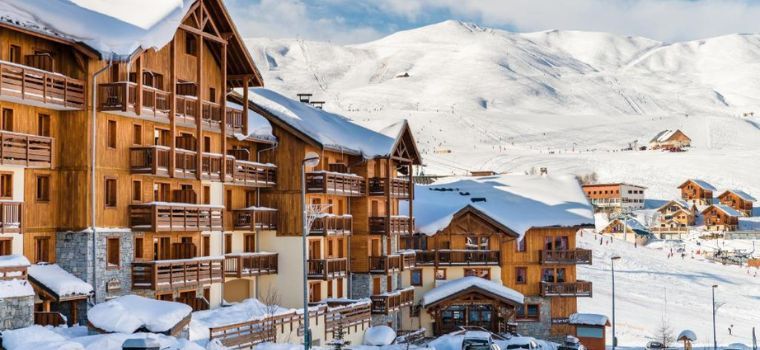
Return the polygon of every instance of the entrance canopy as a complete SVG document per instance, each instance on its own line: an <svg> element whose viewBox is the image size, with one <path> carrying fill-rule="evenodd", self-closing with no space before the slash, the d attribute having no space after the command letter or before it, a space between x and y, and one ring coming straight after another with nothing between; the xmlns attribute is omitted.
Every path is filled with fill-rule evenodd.
<svg viewBox="0 0 760 350"><path fill-rule="evenodd" d="M497 300L507 304L515 306L523 304L524 296L520 293L499 283L474 276L469 276L447 282L425 293L421 301L423 307L428 308L447 300L466 294L474 292Z"/></svg>

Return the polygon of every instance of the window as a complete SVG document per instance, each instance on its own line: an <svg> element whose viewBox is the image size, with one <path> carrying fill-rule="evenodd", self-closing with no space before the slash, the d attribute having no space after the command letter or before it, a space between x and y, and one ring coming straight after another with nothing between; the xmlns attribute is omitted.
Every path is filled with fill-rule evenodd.
<svg viewBox="0 0 760 350"><path fill-rule="evenodd" d="M48 202L50 198L50 177L47 175L38 175L36 179L36 201L41 202Z"/></svg>
<svg viewBox="0 0 760 350"><path fill-rule="evenodd" d="M132 183L132 201L137 202L143 201L142 200L142 182L138 180L133 180Z"/></svg>
<svg viewBox="0 0 760 350"><path fill-rule="evenodd" d="M12 254L12 238L10 237L0 237L0 255L4 255L3 256Z"/></svg>
<svg viewBox="0 0 760 350"><path fill-rule="evenodd" d="M208 235L202 237L202 243L203 255L206 256L210 256L210 236Z"/></svg>
<svg viewBox="0 0 760 350"><path fill-rule="evenodd" d="M211 198L210 190L210 186L203 186L203 204L210 204L210 196Z"/></svg>
<svg viewBox="0 0 760 350"><path fill-rule="evenodd" d="M154 184L154 201L165 202L171 201L170 200L170 185L167 183L156 183L158 184Z"/></svg>
<svg viewBox="0 0 760 350"><path fill-rule="evenodd" d="M309 283L309 302L314 303L318 302L322 299L321 296L321 291L320 284L319 282L315 282L313 283Z"/></svg>
<svg viewBox="0 0 760 350"><path fill-rule="evenodd" d="M1 122L0 129L7 131L13 131L13 123L14 113L13 109L6 108L2 108L2 118Z"/></svg>
<svg viewBox="0 0 760 350"><path fill-rule="evenodd" d="M435 272L435 279L438 280L446 280L446 269L436 269Z"/></svg>
<svg viewBox="0 0 760 350"><path fill-rule="evenodd" d="M516 309L517 313L516 318L517 320L526 321L540 321L540 305L536 304L527 304L522 306L518 306Z"/></svg>
<svg viewBox="0 0 760 350"><path fill-rule="evenodd" d="M342 298L344 297L343 284L343 280L344 279L341 278L337 279L337 298Z"/></svg>
<svg viewBox="0 0 760 350"><path fill-rule="evenodd" d="M248 234L244 236L244 251L247 252L255 252L255 235L253 234Z"/></svg>
<svg viewBox="0 0 760 350"><path fill-rule="evenodd" d="M580 326L576 326L576 333L578 337L591 338L595 338L600 339L604 338L604 327L596 327L582 326L578 325Z"/></svg>
<svg viewBox="0 0 760 350"><path fill-rule="evenodd" d="M422 272L424 272L420 269L413 269L415 270L411 270L410 279L410 284L413 286L422 286L423 282L423 276Z"/></svg>
<svg viewBox="0 0 760 350"><path fill-rule="evenodd" d="M464 276L466 277L470 276L474 276L490 280L491 279L490 270L491 269L485 268L467 268L465 269L464 270Z"/></svg>
<svg viewBox="0 0 760 350"><path fill-rule="evenodd" d="M49 237L35 237L34 242L34 259L33 263L46 262L51 262L50 255L50 246L49 248L50 241Z"/></svg>
<svg viewBox="0 0 760 350"><path fill-rule="evenodd" d="M527 268L525 267L516 267L515 270L515 283L518 284L526 284L527 282Z"/></svg>
<svg viewBox="0 0 760 350"><path fill-rule="evenodd" d="M471 250L488 250L489 246L489 238L487 237L470 236L466 238L466 249Z"/></svg>
<svg viewBox="0 0 760 350"><path fill-rule="evenodd" d="M185 33L185 52L189 55L191 55L196 56L198 50L197 39L194 35L187 33Z"/></svg>
<svg viewBox="0 0 760 350"><path fill-rule="evenodd" d="M232 191L230 190L226 190L225 201L225 209L229 211L233 210L232 209Z"/></svg>
<svg viewBox="0 0 760 350"><path fill-rule="evenodd" d="M157 145L169 147L170 145L170 131L165 129L160 129L156 128L155 130L154 128L154 144Z"/></svg>
<svg viewBox="0 0 760 350"><path fill-rule="evenodd" d="M227 234L224 238L224 250L225 254L229 254L232 253L232 236L231 234Z"/></svg>
<svg viewBox="0 0 760 350"><path fill-rule="evenodd" d="M12 186L13 174L11 173L0 173L0 198L5 199L12 199L13 193L13 184Z"/></svg>
<svg viewBox="0 0 760 350"><path fill-rule="evenodd" d="M519 252L527 252L526 239L522 238L524 239L518 239L516 242L516 251Z"/></svg>
<svg viewBox="0 0 760 350"><path fill-rule="evenodd" d="M133 144L136 145L141 145L142 143L142 125L138 124L134 124L133 127Z"/></svg>
<svg viewBox="0 0 760 350"><path fill-rule="evenodd" d="M246 194L246 199L245 203L246 207L256 206L256 202L255 198L256 192L254 191L247 191Z"/></svg>
<svg viewBox="0 0 760 350"><path fill-rule="evenodd" d="M38 117L38 127L37 134L40 136L50 137L50 116L47 114L39 114Z"/></svg>
<svg viewBox="0 0 760 350"><path fill-rule="evenodd" d="M137 259L143 259L144 257L144 241L143 237L135 237L134 242L134 258Z"/></svg>
<svg viewBox="0 0 760 350"><path fill-rule="evenodd" d="M211 138L207 136L204 136L203 143L203 151L206 152L211 152Z"/></svg>
<svg viewBox="0 0 760 350"><path fill-rule="evenodd" d="M108 238L107 241L106 250L107 264L107 268L118 268L120 264L119 238Z"/></svg>
<svg viewBox="0 0 760 350"><path fill-rule="evenodd" d="M332 298L333 296L333 285L332 280L328 280L327 283L327 298Z"/></svg>
<svg viewBox="0 0 760 350"><path fill-rule="evenodd" d="M17 45L10 45L9 52L8 60L14 63L21 64L21 47Z"/></svg>
<svg viewBox="0 0 760 350"><path fill-rule="evenodd" d="M116 207L117 199L117 195L116 178L105 178L105 207Z"/></svg>
<svg viewBox="0 0 760 350"><path fill-rule="evenodd" d="M107 146L110 148L116 148L116 142L117 124L115 120L108 120L107 123Z"/></svg>
<svg viewBox="0 0 760 350"><path fill-rule="evenodd" d="M213 87L209 87L209 101L213 103L216 103L216 89Z"/></svg>

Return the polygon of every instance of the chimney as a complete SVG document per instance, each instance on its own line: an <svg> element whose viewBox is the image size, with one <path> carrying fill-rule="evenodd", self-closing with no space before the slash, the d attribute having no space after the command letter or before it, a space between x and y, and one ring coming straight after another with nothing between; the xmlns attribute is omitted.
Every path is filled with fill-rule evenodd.
<svg viewBox="0 0 760 350"><path fill-rule="evenodd" d="M547 167L541 167L540 170L540 175L544 176L547 175L548 175L548 171Z"/></svg>
<svg viewBox="0 0 760 350"><path fill-rule="evenodd" d="M310 93L298 93L297 95L299 99L300 102L305 103L310 103L310 98L311 100L312 94Z"/></svg>
<svg viewBox="0 0 760 350"><path fill-rule="evenodd" d="M323 104L324 106L325 101L313 101L309 102L312 106L318 109L323 109Z"/></svg>

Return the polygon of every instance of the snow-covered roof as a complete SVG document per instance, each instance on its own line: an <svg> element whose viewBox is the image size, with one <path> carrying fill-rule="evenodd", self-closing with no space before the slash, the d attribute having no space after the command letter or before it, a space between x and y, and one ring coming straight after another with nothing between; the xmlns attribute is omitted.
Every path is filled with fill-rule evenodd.
<svg viewBox="0 0 760 350"><path fill-rule="evenodd" d="M30 262L25 256L18 254L13 254L11 255L6 255L0 256L0 267L15 267L19 266L26 267L30 266Z"/></svg>
<svg viewBox="0 0 760 350"><path fill-rule="evenodd" d="M726 193L732 193L736 195L742 199L746 201L750 201L755 202L756 198L741 190L735 189L729 189L724 192L721 196Z"/></svg>
<svg viewBox="0 0 760 350"><path fill-rule="evenodd" d="M680 188L687 184L688 182L692 182L696 184L698 186L705 190L713 191L717 191L717 190L714 186L703 180L699 179L689 179L679 186L679 188Z"/></svg>
<svg viewBox="0 0 760 350"><path fill-rule="evenodd" d="M58 264L42 265L36 264L29 267L28 271L30 278L43 285L61 298L79 295L80 296L87 296L93 291L93 287L62 268Z"/></svg>
<svg viewBox="0 0 760 350"><path fill-rule="evenodd" d="M714 207L722 211L726 214L730 216L739 217L743 216L742 214L733 208L723 204L713 204L702 211L703 214L705 211L709 210L710 207Z"/></svg>
<svg viewBox="0 0 760 350"><path fill-rule="evenodd" d="M625 225L635 233L642 235L647 235L651 234L648 228L638 219L634 217L629 217L625 219ZM618 223L623 223L622 219L614 219L608 223L605 227L605 229L611 225Z"/></svg>
<svg viewBox="0 0 760 350"><path fill-rule="evenodd" d="M687 329L682 331L681 331L676 339L680 341L687 340L691 341L695 341L697 340L697 336L696 335L692 330Z"/></svg>
<svg viewBox="0 0 760 350"><path fill-rule="evenodd" d="M6 280L0 281L0 299L6 298L34 296L35 294L33 288L30 283L26 280L20 279L13 279L11 280Z"/></svg>
<svg viewBox="0 0 760 350"><path fill-rule="evenodd" d="M125 295L94 306L87 312L88 321L94 326L105 331L130 334L142 328L146 329L151 332L162 333L170 330L192 313L192 308L186 304L159 300L133 295Z"/></svg>
<svg viewBox="0 0 760 350"><path fill-rule="evenodd" d="M395 144L395 139L382 133L371 130L354 123L342 116L319 109L305 103L288 98L272 90L264 88L250 88L249 93L249 101L260 107L282 122L302 133L325 148L337 151L361 155L368 159L386 156L391 153Z"/></svg>
<svg viewBox="0 0 760 350"><path fill-rule="evenodd" d="M604 326L609 325L609 321L607 316L598 314L582 313L574 313L569 316L569 324L578 325Z"/></svg>
<svg viewBox="0 0 760 350"><path fill-rule="evenodd" d="M86 1L78 0L9 0L0 2L0 21L15 26L76 43L82 43L100 53L101 57L107 58L112 56L118 60L125 60L140 49L159 48L167 44L173 37L181 21L195 0L175 0L153 1L145 0L122 2Z"/></svg>
<svg viewBox="0 0 760 350"><path fill-rule="evenodd" d="M672 204L675 204L679 206L683 209L687 210L690 208L688 203L686 201L682 200L670 200L663 205L657 208L657 211L664 209Z"/></svg>
<svg viewBox="0 0 760 350"><path fill-rule="evenodd" d="M268 120L259 114L252 110L248 109L247 121L248 127L248 133L244 134L236 133L234 136L239 140L252 139L272 142L276 142L276 138L272 133L272 127ZM228 100L225 104L233 109L242 110L243 106Z"/></svg>
<svg viewBox="0 0 760 350"><path fill-rule="evenodd" d="M475 276L469 276L449 281L448 281L430 290L424 294L421 300L422 307L424 307L445 299L457 293L470 288L475 288L483 290L518 304L523 304L524 298L522 294L499 283Z"/></svg>
<svg viewBox="0 0 760 350"><path fill-rule="evenodd" d="M552 176L509 175L503 175L476 177L459 177L443 178L430 185L416 185L414 200L415 229L419 232L431 235L447 227L458 212L468 206L477 210L521 236L531 228L560 226L569 227L594 224L593 212L584 193L576 179L569 175ZM407 214L408 206L401 205L402 214Z"/></svg>
<svg viewBox="0 0 760 350"><path fill-rule="evenodd" d="M669 140L681 130L677 129L674 129L676 130L664 130L658 133L650 142L651 143L657 142L657 143L670 141Z"/></svg>
<svg viewBox="0 0 760 350"><path fill-rule="evenodd" d="M143 339L150 343L157 345L161 350L202 350L207 349L189 340L153 333L140 333L130 334L114 333L90 335L86 326L56 327L33 325L33 326L12 330L3 330L3 348L10 350L120 350L125 341L132 339Z"/></svg>
<svg viewBox="0 0 760 350"><path fill-rule="evenodd" d="M760 231L760 217L743 217L739 218L738 229L740 231Z"/></svg>

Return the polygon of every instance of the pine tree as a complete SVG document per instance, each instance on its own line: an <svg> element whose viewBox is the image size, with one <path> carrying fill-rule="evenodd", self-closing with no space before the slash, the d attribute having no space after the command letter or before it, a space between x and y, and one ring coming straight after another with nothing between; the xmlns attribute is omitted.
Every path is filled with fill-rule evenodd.
<svg viewBox="0 0 760 350"><path fill-rule="evenodd" d="M342 350L350 345L350 341L345 340L345 333L343 325L343 317L339 317L337 325L337 329L333 333L333 339L325 344L329 346L334 350Z"/></svg>

